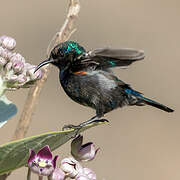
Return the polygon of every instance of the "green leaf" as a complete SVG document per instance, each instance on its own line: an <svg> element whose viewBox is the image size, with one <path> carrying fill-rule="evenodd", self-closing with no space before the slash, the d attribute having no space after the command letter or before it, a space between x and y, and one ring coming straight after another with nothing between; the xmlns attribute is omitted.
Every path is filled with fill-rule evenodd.
<svg viewBox="0 0 180 180"><path fill-rule="evenodd" d="M37 152L40 149L46 145L49 145L52 151L64 144L75 136L77 131L70 129L71 130L62 131L50 132L30 137L15 141L10 142L6 144L0 146L0 174L6 173L21 167L27 164L27 160L29 156L29 149L33 149ZM79 133L84 131L90 128L101 124L105 124L105 122L100 122L102 123L94 123L84 127L79 131Z"/></svg>
<svg viewBox="0 0 180 180"><path fill-rule="evenodd" d="M7 99L5 95L4 95L0 97L0 129L12 116L16 115L17 111L17 108L15 104L11 104L13 103Z"/></svg>

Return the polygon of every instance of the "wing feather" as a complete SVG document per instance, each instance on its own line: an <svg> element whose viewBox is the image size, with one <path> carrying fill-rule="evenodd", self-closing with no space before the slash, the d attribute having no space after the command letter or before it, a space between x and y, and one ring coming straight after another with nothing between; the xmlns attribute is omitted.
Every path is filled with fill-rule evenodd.
<svg viewBox="0 0 180 180"><path fill-rule="evenodd" d="M82 69L87 68L91 66L96 67L96 69L107 69L116 67L120 67L123 68L128 66L134 62L144 59L145 55L144 56L144 51L140 50L124 48L125 49L118 49L104 48L100 48L92 51L87 52L80 56L74 63L74 68L75 66L79 69Z"/></svg>
<svg viewBox="0 0 180 180"><path fill-rule="evenodd" d="M144 51L140 50L133 49L127 48L118 49L104 48L100 48L89 52L90 57L104 57L117 59L122 60L126 60L133 61L140 60L144 59L145 55L144 56Z"/></svg>

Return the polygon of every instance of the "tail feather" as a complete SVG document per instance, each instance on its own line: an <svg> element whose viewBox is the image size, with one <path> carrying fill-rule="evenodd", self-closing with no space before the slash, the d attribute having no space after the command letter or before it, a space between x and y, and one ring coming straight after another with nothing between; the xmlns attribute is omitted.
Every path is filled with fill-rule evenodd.
<svg viewBox="0 0 180 180"><path fill-rule="evenodd" d="M147 98L143 96L142 95L142 100L143 100L145 104L152 106L165 111L168 112L173 112L174 110L164 105L152 100Z"/></svg>
<svg viewBox="0 0 180 180"><path fill-rule="evenodd" d="M149 99L145 97L140 93L132 89L128 88L124 90L126 91L125 92L128 94L134 95L139 101L135 104L137 105L141 105L146 104L157 108L163 110L167 112L173 112L174 110L168 107L153 100Z"/></svg>

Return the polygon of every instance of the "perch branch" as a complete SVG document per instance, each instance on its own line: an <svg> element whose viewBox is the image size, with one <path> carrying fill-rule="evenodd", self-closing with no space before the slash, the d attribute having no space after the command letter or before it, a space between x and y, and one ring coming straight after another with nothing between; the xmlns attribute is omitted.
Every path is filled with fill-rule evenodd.
<svg viewBox="0 0 180 180"><path fill-rule="evenodd" d="M40 94L41 91L43 86L47 79L48 74L50 69L48 68L44 68L44 74L42 78L32 87L30 88L24 107L24 109L18 122L18 124L15 131L13 138L13 140L15 140L19 139L24 138L27 132L32 119L32 116L34 112L35 107L38 101Z"/></svg>
<svg viewBox="0 0 180 180"><path fill-rule="evenodd" d="M75 29L73 29L73 25L75 20L78 16L80 9L80 4L79 0L70 0L69 5L67 16L65 21L59 32L56 33L55 36L54 36L49 44L48 48L47 49L47 55L49 55L49 54L52 49L52 43L54 48L54 44L57 45L57 44L68 40L72 34L77 30Z"/></svg>

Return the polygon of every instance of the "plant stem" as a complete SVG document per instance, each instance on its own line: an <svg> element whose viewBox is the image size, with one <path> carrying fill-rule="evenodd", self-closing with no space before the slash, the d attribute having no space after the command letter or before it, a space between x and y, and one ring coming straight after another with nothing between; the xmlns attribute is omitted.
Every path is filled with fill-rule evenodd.
<svg viewBox="0 0 180 180"><path fill-rule="evenodd" d="M28 168L27 179L27 180L31 180L31 172L30 168Z"/></svg>
<svg viewBox="0 0 180 180"><path fill-rule="evenodd" d="M39 178L39 180L43 180L43 176L39 176L38 180Z"/></svg>
<svg viewBox="0 0 180 180"><path fill-rule="evenodd" d="M27 99L25 103L23 112L22 113L14 134L13 139L14 140L20 139L25 137L26 134L29 128L30 124L32 120L32 116L35 110L36 105L40 95L40 93L44 84L47 79L47 74L48 76L49 69L44 69L44 73L45 72L41 80L38 81L29 91Z"/></svg>
<svg viewBox="0 0 180 180"><path fill-rule="evenodd" d="M51 175L47 177L48 180L52 180L52 175Z"/></svg>
<svg viewBox="0 0 180 180"><path fill-rule="evenodd" d="M4 95L5 90L5 86L2 78L0 76L0 98L3 94Z"/></svg>
<svg viewBox="0 0 180 180"><path fill-rule="evenodd" d="M7 178L10 174L11 173L7 173L7 174L0 175L0 180L6 180Z"/></svg>

